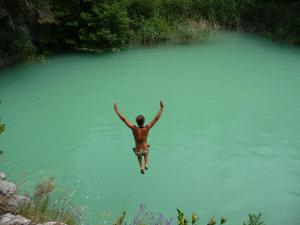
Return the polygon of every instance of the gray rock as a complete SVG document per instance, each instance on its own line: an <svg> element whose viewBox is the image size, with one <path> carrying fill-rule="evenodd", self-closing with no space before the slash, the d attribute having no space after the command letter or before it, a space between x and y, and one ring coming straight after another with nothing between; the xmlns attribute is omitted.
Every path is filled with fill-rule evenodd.
<svg viewBox="0 0 300 225"><path fill-rule="evenodd" d="M36 224L39 225L67 225L67 224L59 222L48 222L41 224Z"/></svg>
<svg viewBox="0 0 300 225"><path fill-rule="evenodd" d="M16 216L9 213L5 214L0 217L0 225L29 225L31 222L31 220L30 220L18 215Z"/></svg>
<svg viewBox="0 0 300 225"><path fill-rule="evenodd" d="M0 180L0 195L4 195L8 196L13 195L16 191L16 185L12 183L2 180Z"/></svg>
<svg viewBox="0 0 300 225"><path fill-rule="evenodd" d="M23 196L19 196L15 195L15 196L10 197L7 202L6 207L8 210L13 211L14 211L21 206L27 203L31 203L31 200L27 197Z"/></svg>
<svg viewBox="0 0 300 225"><path fill-rule="evenodd" d="M6 177L5 173L0 171L0 180L5 180L6 178Z"/></svg>

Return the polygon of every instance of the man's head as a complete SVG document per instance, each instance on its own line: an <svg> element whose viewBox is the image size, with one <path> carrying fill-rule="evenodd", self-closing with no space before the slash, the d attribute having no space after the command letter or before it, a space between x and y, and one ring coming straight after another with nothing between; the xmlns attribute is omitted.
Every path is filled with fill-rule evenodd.
<svg viewBox="0 0 300 225"><path fill-rule="evenodd" d="M145 120L144 116L143 115L139 115L136 117L136 121L139 127L143 127Z"/></svg>

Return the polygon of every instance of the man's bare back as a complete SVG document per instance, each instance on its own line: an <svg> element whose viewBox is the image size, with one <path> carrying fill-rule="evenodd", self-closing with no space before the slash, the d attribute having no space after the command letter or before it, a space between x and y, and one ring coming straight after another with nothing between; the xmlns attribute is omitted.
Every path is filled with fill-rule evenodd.
<svg viewBox="0 0 300 225"><path fill-rule="evenodd" d="M132 132L135 140L135 151L148 150L148 146L147 139L149 131L150 130L146 127L142 127L142 128L135 126L132 128Z"/></svg>
<svg viewBox="0 0 300 225"><path fill-rule="evenodd" d="M116 103L114 105L114 109L119 117L132 131L135 141L135 146L134 151L138 159L141 170L141 173L144 174L144 169L148 169L148 154L149 146L147 142L147 138L150 130L159 119L163 111L164 107L163 103L164 102L160 101L160 110L151 122L145 126L144 125L145 119L143 115L140 115L136 117L136 121L138 125L138 126L134 125L129 121L119 112L118 107ZM142 156L144 156L144 165L143 167L142 160Z"/></svg>

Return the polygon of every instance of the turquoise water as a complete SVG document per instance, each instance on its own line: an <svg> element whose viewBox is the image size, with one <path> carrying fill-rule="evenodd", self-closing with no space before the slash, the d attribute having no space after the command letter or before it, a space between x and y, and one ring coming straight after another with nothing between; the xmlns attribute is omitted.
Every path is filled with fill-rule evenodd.
<svg viewBox="0 0 300 225"><path fill-rule="evenodd" d="M182 208L188 215L193 211L199 212L200 224L206 224L211 216L225 216L230 224L240 224L248 219L248 213L262 213L266 223L270 225L299 225L300 216L300 49L284 47L253 35L234 33L223 33L213 42L189 45L171 45L127 50L119 53L102 55L68 54L51 57L48 63L3 71L0 75L0 116L7 126L6 132L0 138L0 145L6 156L1 161L0 169L6 172L10 180L22 184L23 189L30 189L44 176L56 176L57 192L66 191L72 192L72 201L85 208L86 221L92 224L101 223L110 223L126 208L128 222L143 202L150 211L159 212L176 219L176 208ZM129 129L118 119L113 110L113 102L117 100L121 112L134 122L135 115L144 114L147 122L157 113L161 98L165 103L165 111L161 119L150 133L149 142L151 146L149 171L143 176L139 172L138 163L131 149L134 143Z"/></svg>

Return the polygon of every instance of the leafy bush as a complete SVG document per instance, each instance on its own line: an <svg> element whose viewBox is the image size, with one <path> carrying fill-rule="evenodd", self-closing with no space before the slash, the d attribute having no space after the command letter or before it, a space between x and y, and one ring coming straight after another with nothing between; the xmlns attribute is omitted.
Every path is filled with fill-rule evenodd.
<svg viewBox="0 0 300 225"><path fill-rule="evenodd" d="M300 43L300 18L299 14L300 8L300 2L298 1L292 3L286 7L285 8L284 14L283 14L277 29L276 34L279 38L291 44L295 44L299 45Z"/></svg>
<svg viewBox="0 0 300 225"><path fill-rule="evenodd" d="M8 65L18 61L24 61L28 55L34 55L36 51L34 45L31 40L31 36L28 27L29 23L25 16L30 16L32 12L24 0L4 0L0 2L0 59L0 68Z"/></svg>
<svg viewBox="0 0 300 225"><path fill-rule="evenodd" d="M56 0L47 0L51 6L51 11L57 23L53 25L47 33L51 38L48 43L54 45L59 49L69 49L79 45L80 42L78 37L78 33L80 22L80 14L82 11L81 6L85 8L85 11L91 7L88 4L88 2L80 4L81 3L77 0L62 1Z"/></svg>
<svg viewBox="0 0 300 225"><path fill-rule="evenodd" d="M130 22L126 9L122 4L117 2L95 1L86 1L80 2L76 0L72 0L67 2L52 0L48 0L53 2L53 13L55 17L59 22L54 28L55 40L63 46L74 49L97 50L95 51L108 50L115 48L122 48L128 45L132 37L133 33L129 26Z"/></svg>
<svg viewBox="0 0 300 225"><path fill-rule="evenodd" d="M243 225L265 225L265 224L261 219L262 214L260 212L258 215L254 214L249 214L249 219L247 223L245 222L244 221Z"/></svg>
<svg viewBox="0 0 300 225"><path fill-rule="evenodd" d="M136 36L136 40L140 43L144 44L155 43L168 40L171 29L169 25L165 19L159 17L155 17L149 20L145 20L141 23L141 27L137 32Z"/></svg>
<svg viewBox="0 0 300 225"><path fill-rule="evenodd" d="M300 8L300 1L270 1L248 0L239 6L241 25L244 27L248 28L252 31L263 33L274 38L285 41L290 44L300 44L300 16L299 12Z"/></svg>
<svg viewBox="0 0 300 225"><path fill-rule="evenodd" d="M124 4L128 14L130 21L130 28L135 31L139 30L143 27L144 23L145 20L149 20L155 16L159 16L159 12L158 8L160 7L160 0L124 0Z"/></svg>
<svg viewBox="0 0 300 225"><path fill-rule="evenodd" d="M191 1L189 0L162 0L161 9L161 14L166 18L169 20L180 20L189 16L189 9Z"/></svg>
<svg viewBox="0 0 300 225"><path fill-rule="evenodd" d="M204 21L208 24L217 24L226 29L234 30L241 29L266 34L271 37L282 40L290 44L300 44L300 2L296 1L250 0L245 1L233 0L105 0L70 0L66 1L54 0L1 0L0 5L0 68L17 62L32 61L39 55L43 55L48 52L55 52L68 49L75 49L99 51L127 47L132 41L143 43L155 43L171 39L175 37L181 40L190 40L198 37L202 38L207 36L198 33L198 25L192 21ZM204 34L211 30L205 30Z"/></svg>
<svg viewBox="0 0 300 225"><path fill-rule="evenodd" d="M149 19L155 16L159 16L157 15L158 11L158 7L160 7L160 0L129 0L125 1L126 8L129 16L132 20L147 19Z"/></svg>

